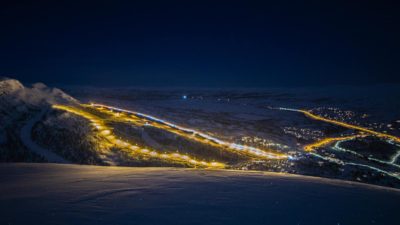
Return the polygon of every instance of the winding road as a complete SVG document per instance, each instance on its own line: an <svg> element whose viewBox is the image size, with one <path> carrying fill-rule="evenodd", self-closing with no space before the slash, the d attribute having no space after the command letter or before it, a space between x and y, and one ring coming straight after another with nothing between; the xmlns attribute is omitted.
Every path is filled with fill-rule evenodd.
<svg viewBox="0 0 400 225"><path fill-rule="evenodd" d="M48 162L55 163L69 163L68 161L58 155L47 149L43 148L35 143L32 139L32 130L35 124L41 120L44 115L47 111L47 109L43 109L40 113L38 113L32 118L28 121L26 123L21 129L20 138L22 142L28 149L37 154L44 157Z"/></svg>

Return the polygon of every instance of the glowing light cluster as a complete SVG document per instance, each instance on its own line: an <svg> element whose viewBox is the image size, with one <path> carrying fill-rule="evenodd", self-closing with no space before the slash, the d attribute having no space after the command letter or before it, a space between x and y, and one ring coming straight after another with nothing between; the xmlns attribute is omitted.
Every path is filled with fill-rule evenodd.
<svg viewBox="0 0 400 225"><path fill-rule="evenodd" d="M132 122L136 124L143 124L166 130L168 131L184 137L190 139L206 144L218 147L224 147L227 149L231 150L245 153L253 156L266 158L271 159L283 159L290 158L286 154L274 152L270 150L268 151L262 150L254 147L241 145L239 144L227 142L198 131L180 126L150 115L142 113L105 105L101 104L90 104L90 106L95 108L99 110L107 109L112 111L108 111L108 113L111 113L115 116L119 117L123 117L128 121ZM131 117L133 116L139 117L147 119L146 123L139 122ZM121 115L121 113L126 113L132 116L127 116Z"/></svg>
<svg viewBox="0 0 400 225"><path fill-rule="evenodd" d="M145 148L142 148L120 139L114 135L111 128L106 125L102 119L77 107L61 105L53 105L53 108L66 111L88 119L96 130L98 131L99 136L103 137L106 141L106 143L102 143L103 145L107 146L115 146L119 148L125 149L129 149L133 153L143 155L177 163L187 164L193 167L218 168L224 168L225 164L218 162L211 162L199 161L187 155L176 153L172 153L170 154L157 152L157 151Z"/></svg>
<svg viewBox="0 0 400 225"><path fill-rule="evenodd" d="M351 129L358 130L367 133L371 134L378 137L392 140L396 142L400 143L400 138L395 136L376 131L359 126L350 124L343 122L335 120L325 118L312 113L310 111L294 109L286 108L282 108L281 106L280 110L292 111L296 112L300 112L310 118L321 121L337 125Z"/></svg>

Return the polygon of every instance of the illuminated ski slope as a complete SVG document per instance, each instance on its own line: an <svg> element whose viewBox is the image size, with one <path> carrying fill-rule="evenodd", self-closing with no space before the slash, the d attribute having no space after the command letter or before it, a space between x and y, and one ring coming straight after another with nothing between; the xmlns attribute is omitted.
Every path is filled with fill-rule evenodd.
<svg viewBox="0 0 400 225"><path fill-rule="evenodd" d="M191 157L190 156L177 153L168 154L145 148L142 148L131 143L123 141L113 134L112 128L107 126L102 118L98 117L83 110L77 107L61 105L53 105L53 108L69 112L88 119L95 128L98 133L105 141L100 145L109 146L116 146L123 149L129 149L133 154L137 154L144 155L148 157L157 158L165 161L169 161L175 163L179 163L188 165L192 167L220 168L224 168L225 164L218 162L212 162L198 161Z"/></svg>
<svg viewBox="0 0 400 225"><path fill-rule="evenodd" d="M284 159L292 157L282 153L275 152L271 150L262 150L254 147L241 145L239 144L227 142L198 131L192 129L186 128L180 126L156 117L146 114L138 112L123 109L106 105L100 104L90 104L90 106L104 112L104 109L108 109L108 113L110 113L117 117L122 118L137 125L138 123L143 124L143 122L138 122L137 117L147 119L146 124L147 125L162 129L176 134L184 137L190 139L203 143L218 147L223 147L229 150L246 153L253 156L271 159ZM126 113L130 115L124 115L120 113Z"/></svg>

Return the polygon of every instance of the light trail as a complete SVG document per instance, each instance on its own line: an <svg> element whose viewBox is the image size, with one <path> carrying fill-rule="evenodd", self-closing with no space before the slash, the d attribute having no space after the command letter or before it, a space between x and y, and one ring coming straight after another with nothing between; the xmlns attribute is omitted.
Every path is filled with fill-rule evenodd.
<svg viewBox="0 0 400 225"><path fill-rule="evenodd" d="M316 142L309 144L305 146L304 145L304 150L308 152L314 151L316 149L327 145L333 142L340 141L348 140L353 139L357 137L362 137L362 135L350 135L352 136L335 137L331 138L326 138L319 140Z"/></svg>
<svg viewBox="0 0 400 225"><path fill-rule="evenodd" d="M307 116L308 117L317 120L333 124L351 129L357 130L374 135L381 138L390 139L396 142L400 143L400 138L395 136L376 131L366 128L360 126L354 125L339 121L322 117L312 113L309 111L296 109L284 108L280 107L279 110L292 111L296 112L300 112Z"/></svg>
<svg viewBox="0 0 400 225"><path fill-rule="evenodd" d="M385 164L399 168L400 168L400 165L399 165L395 163L400 155L400 150L393 155L389 161L382 160L371 157L368 157L368 160L374 161L380 163ZM364 157L364 156L354 151L341 147L340 146L341 143L349 140L341 140L343 141L338 141L332 149L350 153L355 155L359 157ZM393 144L395 143L388 141L387 141L388 143ZM399 147L399 145L395 145L398 147Z"/></svg>
<svg viewBox="0 0 400 225"><path fill-rule="evenodd" d="M400 168L400 166L394 163L387 161L377 159L372 157L368 157L369 160L385 164L399 168Z"/></svg>
<svg viewBox="0 0 400 225"><path fill-rule="evenodd" d="M162 129L193 140L206 144L221 148L224 147L230 150L246 153L253 156L265 158L270 159L283 159L292 158L292 157L282 153L272 152L272 150L267 151L259 149L254 147L241 145L239 144L227 142L198 131L191 129L182 127L159 118L146 114L138 112L123 109L106 105L100 104L92 104L88 105L99 110L106 109L118 112L121 112L140 117L150 120L151 122L147 124L147 125ZM134 119L125 116L125 120L135 123L136 125L144 123L140 123ZM123 115L114 113L114 116L120 117L124 117Z"/></svg>
<svg viewBox="0 0 400 225"><path fill-rule="evenodd" d="M353 139L349 139L347 140L343 140L337 141L332 149L338 151L349 153L359 157L364 157L364 156L354 151L341 147L340 144L346 141L351 140Z"/></svg>
<svg viewBox="0 0 400 225"><path fill-rule="evenodd" d="M309 154L326 161L328 161L342 166L347 165L357 166L366 168L382 173L400 180L400 175L396 173L391 173L387 171L380 169L376 167L371 166L364 164L350 162L346 162L335 158L323 156L314 152L311 152L307 154Z"/></svg>
<svg viewBox="0 0 400 225"><path fill-rule="evenodd" d="M396 154L391 157L390 163L397 165L398 164L395 164L398 159L400 156L400 149L399 149ZM392 143L394 142L388 141L388 143L393 144L397 147L400 147L400 145L396 144Z"/></svg>
<svg viewBox="0 0 400 225"><path fill-rule="evenodd" d="M400 156L400 150L394 155L393 156L390 161L390 163L393 163L394 164Z"/></svg>
<svg viewBox="0 0 400 225"><path fill-rule="evenodd" d="M225 168L225 164L218 162L212 162L198 161L191 157L187 155L176 153L169 153L171 154L162 153L146 148L142 148L120 139L113 134L112 129L106 125L103 119L76 107L61 105L53 105L52 107L56 109L62 110L88 119L98 132L99 136L105 139L109 143L102 143L103 145L108 146L116 146L122 149L129 149L133 153L159 159L176 163L186 164L193 167L216 168Z"/></svg>

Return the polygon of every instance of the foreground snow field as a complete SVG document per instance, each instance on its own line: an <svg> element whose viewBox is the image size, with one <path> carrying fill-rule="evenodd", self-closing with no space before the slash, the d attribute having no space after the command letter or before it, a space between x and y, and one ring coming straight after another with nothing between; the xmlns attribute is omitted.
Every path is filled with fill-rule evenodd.
<svg viewBox="0 0 400 225"><path fill-rule="evenodd" d="M349 182L293 175L273 173L163 168L143 168L109 167L51 164L0 164L0 184L0 212L1 224L175 224L316 224L320 225L324 224L398 224L398 203L400 199L400 191L392 189Z"/></svg>

